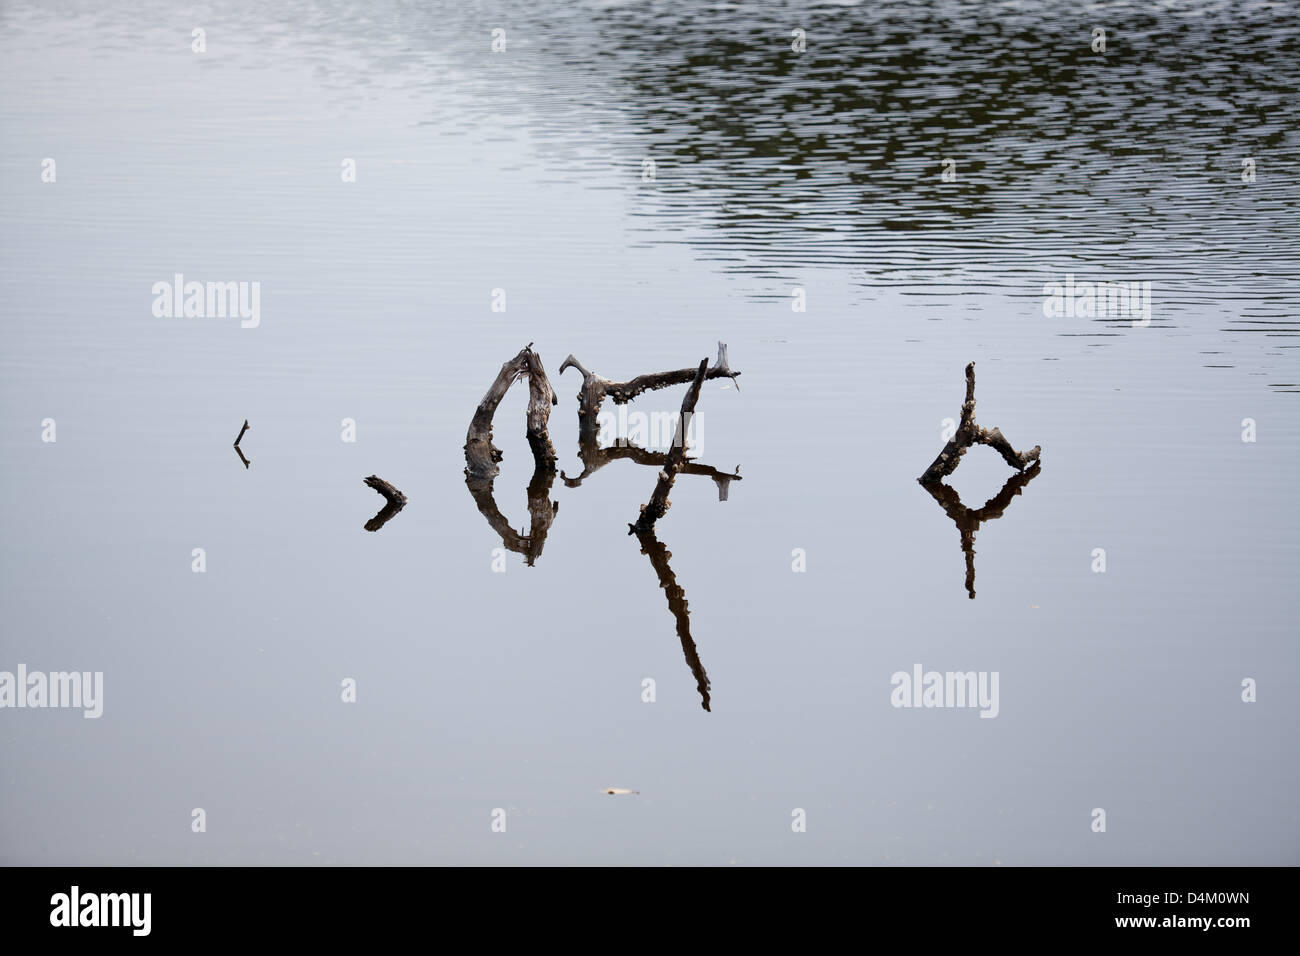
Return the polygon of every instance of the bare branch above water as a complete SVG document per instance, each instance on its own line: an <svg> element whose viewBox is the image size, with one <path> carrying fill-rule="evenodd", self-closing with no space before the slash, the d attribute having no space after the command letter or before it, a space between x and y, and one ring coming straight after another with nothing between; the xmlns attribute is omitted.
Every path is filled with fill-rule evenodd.
<svg viewBox="0 0 1300 956"><path fill-rule="evenodd" d="M707 358L700 363L691 385L683 399L672 446L668 454L649 502L641 507L640 515L635 523L629 525L629 534L650 530L658 519L664 515L671 506L668 497L684 457L687 431L708 369Z"/></svg>
<svg viewBox="0 0 1300 956"><path fill-rule="evenodd" d="M548 421L551 408L557 401L538 354L532 351L531 344L503 364L496 378L476 409L468 429L465 450L467 475L474 478L493 478L499 474L498 462L502 459L502 452L493 445L493 419L496 409L513 383L521 377L528 376L530 397L526 417L526 433L537 467L553 468L556 457L548 432Z"/></svg>
<svg viewBox="0 0 1300 956"><path fill-rule="evenodd" d="M970 362L966 368L966 396L962 407L960 422L956 431L934 461L918 480L923 484L932 484L949 475L955 470L968 447L974 444L985 444L997 451L1011 467L1023 472L1030 463L1038 460L1041 448L1037 446L1026 452L1018 452L997 428L985 429L975 424L975 362Z"/></svg>
<svg viewBox="0 0 1300 956"><path fill-rule="evenodd" d="M571 366L583 374L583 383L578 394L580 430L596 430L599 409L606 396L617 404L625 404L644 392L692 382L698 370L691 368L641 375L625 382L615 382L589 371L571 354L560 366L559 375ZM714 365L707 369L705 379L730 378L739 390L737 378L742 373L731 370L728 362L727 345L719 340L717 358Z"/></svg>

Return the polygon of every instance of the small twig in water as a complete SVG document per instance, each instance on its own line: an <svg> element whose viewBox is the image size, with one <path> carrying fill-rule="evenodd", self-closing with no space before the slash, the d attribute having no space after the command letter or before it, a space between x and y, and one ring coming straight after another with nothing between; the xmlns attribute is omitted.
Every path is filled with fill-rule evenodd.
<svg viewBox="0 0 1300 956"><path fill-rule="evenodd" d="M390 483L372 474L363 480L365 484L380 493L386 500L384 508L364 525L367 531L377 531L406 506L407 498L403 493Z"/></svg>

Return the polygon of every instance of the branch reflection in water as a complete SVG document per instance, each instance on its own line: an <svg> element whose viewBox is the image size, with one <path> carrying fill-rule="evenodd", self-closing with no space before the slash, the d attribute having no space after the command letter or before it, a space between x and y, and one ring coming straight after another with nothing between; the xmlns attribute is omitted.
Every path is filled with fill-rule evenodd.
<svg viewBox="0 0 1300 956"><path fill-rule="evenodd" d="M1011 476L998 494L977 510L971 510L963 505L957 492L946 483L936 482L921 485L940 505L957 526L961 539L961 545L966 561L966 573L965 586L971 600L976 596L974 585L975 581L974 547L975 535L982 523L1001 517L1012 501L1041 471L1040 462L1034 462L1032 466Z"/></svg>
<svg viewBox="0 0 1300 956"><path fill-rule="evenodd" d="M698 690L701 696L703 709L710 712L710 682L690 632L689 609L684 590L678 583L669 562L673 554L657 538L653 529L634 532L641 546L641 553L648 555L661 587L667 595L669 608L675 619L677 632L687 664L696 680Z"/></svg>
<svg viewBox="0 0 1300 956"><path fill-rule="evenodd" d="M507 550L524 555L526 566L534 566L560 506L549 499L556 472L555 458L545 427L555 398L539 358L529 346L505 364L475 413L466 440L466 485L478 508ZM615 383L587 371L570 355L561 370L572 365L584 374L584 384L579 396L579 458L584 466L581 474L572 478L560 473L566 487L577 489L583 481L612 461L625 460L657 469L662 487L656 486L657 495L664 499L653 513L667 511L666 493L677 474L709 476L716 484L720 501L727 501L731 482L741 480L738 465L732 474L685 459L685 429L704 378L737 377L727 363L726 344L719 342L717 360L711 369L704 359L697 368L642 376L625 383ZM527 491L530 522L528 533L514 530L495 502L493 487L502 453L492 444L492 420L499 402L512 383L522 376L530 381L528 432L536 466ZM619 436L611 447L600 447L595 422L601 401L609 394L620 405L643 391L691 382L682 410L672 452L663 453L647 450ZM669 563L671 554L655 535L652 520L646 520L643 505L643 519L630 528L641 544L642 553L648 555L661 587L666 593L686 661L694 675L704 711L711 711L710 684L690 632L688 603Z"/></svg>

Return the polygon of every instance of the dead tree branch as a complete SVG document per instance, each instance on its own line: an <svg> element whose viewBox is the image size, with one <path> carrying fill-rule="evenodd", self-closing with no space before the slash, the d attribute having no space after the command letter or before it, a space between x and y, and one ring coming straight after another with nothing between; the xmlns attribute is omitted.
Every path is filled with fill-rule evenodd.
<svg viewBox="0 0 1300 956"><path fill-rule="evenodd" d="M572 365L583 375L583 383L578 394L580 430L596 430L598 412L604 398L608 397L617 404L626 404L643 392L693 382L697 369L691 368L641 375L625 382L614 382L588 370L571 354L560 366L559 375ZM706 379L728 377L739 387L737 379L740 373L730 369L728 362L727 345L719 340L717 361L706 373Z"/></svg>
<svg viewBox="0 0 1300 956"><path fill-rule="evenodd" d="M406 496L392 484L373 475L362 480L365 484L380 493L386 499L386 504L365 526L365 530L374 532L380 530L387 522L404 508L407 502Z"/></svg>
<svg viewBox="0 0 1300 956"><path fill-rule="evenodd" d="M364 484L375 490L384 497L389 504L407 504L407 498L403 493L390 483L374 475L363 479Z"/></svg>
<svg viewBox="0 0 1300 956"><path fill-rule="evenodd" d="M927 485L938 481L954 472L967 448L974 444L985 444L997 451L1011 467L1023 472L1030 463L1039 460L1040 445L1027 452L1017 452L997 428L985 429L975 424L974 368L976 363L972 362L966 366L966 396L962 407L960 422L955 433L934 461L918 480Z"/></svg>
<svg viewBox="0 0 1300 956"><path fill-rule="evenodd" d="M708 370L707 359L703 359L700 364L691 385L683 399L672 446L668 454L649 502L642 506L638 520L629 526L629 534L651 530L658 519L663 516L671 505L668 497L677 474L681 467L685 449L686 433Z"/></svg>
<svg viewBox="0 0 1300 956"><path fill-rule="evenodd" d="M467 463L466 474L473 478L493 478L500 472L497 464L502 458L502 452L492 444L492 420L498 405L512 384L522 376L528 376L530 397L526 417L526 434L537 468L553 468L556 457L547 428L551 408L557 401L538 354L532 351L531 344L503 364L499 373L475 411L468 429L464 449Z"/></svg>

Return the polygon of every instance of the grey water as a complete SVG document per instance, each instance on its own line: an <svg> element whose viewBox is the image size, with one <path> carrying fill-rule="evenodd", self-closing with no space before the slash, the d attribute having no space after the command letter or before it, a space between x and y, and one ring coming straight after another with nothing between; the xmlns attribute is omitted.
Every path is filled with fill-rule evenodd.
<svg viewBox="0 0 1300 956"><path fill-rule="evenodd" d="M11 864L1297 864L1297 632L1300 290L1300 19L1292 3L995 3L378 2L16 3L0 11L0 672L102 672L102 710L0 706L0 862ZM614 459L581 480L574 358L611 380L711 362L722 340L738 378L704 384L691 455L737 481L681 474L650 546L628 534L659 467ZM463 475L466 425L503 362L532 342L559 397L549 422L561 474L537 487L524 430L525 384L514 386L494 418L503 467L486 506ZM935 494L916 483L960 415L966 363L976 363L977 421L1043 457L1028 480L978 446ZM896 674L996 673L997 708L898 707ZM177 275L185 282L258 284L257 319L159 314ZM1051 287L1149 282L1147 315L1052 308ZM540 555L509 549L546 504L553 514ZM410 499L379 530L374 474ZM675 412L680 386L639 396L628 415Z"/></svg>

